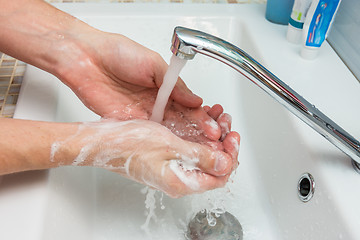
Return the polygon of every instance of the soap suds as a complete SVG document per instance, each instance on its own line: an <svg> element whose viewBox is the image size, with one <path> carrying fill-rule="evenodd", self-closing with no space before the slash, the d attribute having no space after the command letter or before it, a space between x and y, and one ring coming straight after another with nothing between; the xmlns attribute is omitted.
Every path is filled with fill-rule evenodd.
<svg viewBox="0 0 360 240"><path fill-rule="evenodd" d="M131 177L130 174L130 169L129 171L131 161L133 156L134 156L135 153L134 153L130 155L127 159L124 165L126 173L129 177Z"/></svg>
<svg viewBox="0 0 360 240"><path fill-rule="evenodd" d="M55 162L55 155L57 151L58 151L60 146L61 146L61 142L54 142L51 146L50 158L50 162Z"/></svg>
<svg viewBox="0 0 360 240"><path fill-rule="evenodd" d="M141 120L134 120L119 122L120 121L105 120L101 120L97 122L85 122L80 124L75 134L62 141L56 141L52 144L50 154L50 161L55 162L56 153L60 150L62 146L65 146L75 140L76 137L80 137L80 142L78 143L83 145L78 154L71 164L74 166L79 166L86 162L94 150L100 146L104 147L94 156L92 156L94 166L113 169L114 168L107 163L118 156L122 152L121 149L112 149L114 145L120 146L124 140L136 140L140 141L147 138L151 131L149 128L142 127L143 124ZM118 132L122 132L119 129L123 128L129 125L134 125L133 129L127 129L112 139L108 139L107 143L99 142L92 142L96 139L101 139L105 136L111 135L116 128ZM81 138L80 134L84 134L88 131L87 135L92 134L92 137Z"/></svg>
<svg viewBox="0 0 360 240"><path fill-rule="evenodd" d="M73 166L77 166L85 162L86 158L87 159L91 152L90 152L95 146L95 144L90 144L88 145L87 145L82 148L81 148L80 152L76 158L74 160L72 164Z"/></svg>
<svg viewBox="0 0 360 240"><path fill-rule="evenodd" d="M161 169L161 176L164 177L165 176L166 166L167 168L166 162L164 162Z"/></svg>
<svg viewBox="0 0 360 240"><path fill-rule="evenodd" d="M211 133L212 131L213 133L219 130L219 128L218 124L215 120L211 119L209 120L208 120L204 123L207 124L209 126L210 126Z"/></svg>
<svg viewBox="0 0 360 240"><path fill-rule="evenodd" d="M234 152L232 157L235 158L239 151L239 147L240 147L238 142L237 139L233 138L231 138L230 141L233 146L235 150L235 152Z"/></svg>
<svg viewBox="0 0 360 240"><path fill-rule="evenodd" d="M199 168L195 166L195 162L186 161L182 161L182 160L177 159L175 160L170 160L169 163L169 167L178 178L181 182L183 182L186 186L195 191L201 190L200 189L200 185L198 181L197 180L196 171L200 169ZM195 174L188 174L189 172Z"/></svg>

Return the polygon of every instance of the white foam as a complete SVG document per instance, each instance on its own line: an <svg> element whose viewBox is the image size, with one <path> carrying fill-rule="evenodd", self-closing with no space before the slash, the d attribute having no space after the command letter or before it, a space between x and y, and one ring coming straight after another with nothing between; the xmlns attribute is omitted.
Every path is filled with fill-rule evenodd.
<svg viewBox="0 0 360 240"><path fill-rule="evenodd" d="M204 123L208 125L209 125L212 132L214 132L218 130L219 128L218 124L215 120L211 119L209 120L208 120Z"/></svg>
<svg viewBox="0 0 360 240"><path fill-rule="evenodd" d="M233 146L235 150L235 153L233 154L237 154L239 151L239 145L238 141L234 138L231 138L230 141Z"/></svg>
<svg viewBox="0 0 360 240"><path fill-rule="evenodd" d="M55 162L55 155L57 151L58 151L61 144L62 143L56 142L54 142L51 146L50 158L50 162Z"/></svg>
<svg viewBox="0 0 360 240"><path fill-rule="evenodd" d="M197 182L197 177L196 173L193 171L200 170L192 164L186 163L188 161L182 161L177 159L175 160L170 160L169 163L169 167L178 178L181 182L183 182L186 186L195 191L200 190L200 185L198 181ZM190 174L192 175L187 174L187 172L193 172L196 174Z"/></svg>
<svg viewBox="0 0 360 240"><path fill-rule="evenodd" d="M132 158L133 157L135 153L134 153L130 155L127 159L124 165L126 173L130 178L130 173L129 169Z"/></svg>
<svg viewBox="0 0 360 240"><path fill-rule="evenodd" d="M77 166L84 162L85 162L85 161L90 154L91 150L94 146L94 144L89 144L91 145L85 145L85 146L81 148L80 153L78 155L74 160L72 164L73 166Z"/></svg>
<svg viewBox="0 0 360 240"><path fill-rule="evenodd" d="M165 175L166 167L166 163L164 162L161 169L161 176L164 177Z"/></svg>

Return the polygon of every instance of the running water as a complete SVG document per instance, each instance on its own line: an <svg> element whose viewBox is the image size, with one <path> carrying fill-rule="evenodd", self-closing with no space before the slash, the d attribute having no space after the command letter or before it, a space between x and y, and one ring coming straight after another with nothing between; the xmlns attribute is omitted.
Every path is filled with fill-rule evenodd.
<svg viewBox="0 0 360 240"><path fill-rule="evenodd" d="M163 82L160 88L159 89L150 120L160 123L162 122L164 115L165 108L168 101L170 95L177 81L180 72L185 65L187 60L182 59L174 55L172 55L168 69L164 77Z"/></svg>
<svg viewBox="0 0 360 240"><path fill-rule="evenodd" d="M186 62L186 60L180 58L174 55L172 55L168 69L164 77L163 82L159 89L150 120L160 123L163 121L165 108L168 101L170 95L177 81L179 75ZM151 235L149 227L150 220L152 219L156 220L155 210L156 206L156 198L155 196L156 190L147 187L143 190L146 195L145 206L148 210L147 217L145 223L141 227L145 232L148 237L152 236ZM161 209L166 208L162 204L162 199L160 199Z"/></svg>
<svg viewBox="0 0 360 240"><path fill-rule="evenodd" d="M176 83L181 70L185 65L187 60L182 59L174 55L172 55L168 69L164 77L163 82L159 89L150 120L160 123L163 121L165 109L167 103L170 95ZM206 218L210 227L216 225L216 218L212 216L218 217L222 214L226 212L224 204L225 199L229 197L230 189L226 188L216 190L207 192L205 199L209 200L208 201L208 206L204 209L206 209ZM148 210L147 217L145 223L141 227L145 232L148 237L151 237L150 227L149 226L151 218L156 221L156 216L155 212L156 206L156 190L146 187L143 191L144 194L146 194L145 206ZM195 202L200 203L201 207L204 208L204 198L196 199L195 197ZM162 203L162 199L160 199L161 210L165 208Z"/></svg>

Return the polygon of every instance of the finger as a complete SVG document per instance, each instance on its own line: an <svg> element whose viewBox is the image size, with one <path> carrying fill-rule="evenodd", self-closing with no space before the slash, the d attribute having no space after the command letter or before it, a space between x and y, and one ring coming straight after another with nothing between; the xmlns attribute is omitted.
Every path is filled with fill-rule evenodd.
<svg viewBox="0 0 360 240"><path fill-rule="evenodd" d="M177 82L172 92L171 97L174 100L182 105L187 107L196 108L201 106L203 102L202 98L194 94L186 85L183 80L179 77Z"/></svg>
<svg viewBox="0 0 360 240"><path fill-rule="evenodd" d="M204 111L207 112L211 109L211 107L207 105L206 105L204 106L203 107Z"/></svg>
<svg viewBox="0 0 360 240"><path fill-rule="evenodd" d="M223 113L223 107L219 104L215 104L215 105L211 107L211 109L207 112L209 115L210 116L215 120L217 120L219 116Z"/></svg>
<svg viewBox="0 0 360 240"><path fill-rule="evenodd" d="M203 108L190 109L186 109L185 112L183 107L179 105L174 105L174 110L177 111L182 112L185 119L190 120L193 124L194 122L194 127L202 132L203 136L204 136L210 140L215 141L220 139L221 135L221 129L218 123L206 113Z"/></svg>
<svg viewBox="0 0 360 240"><path fill-rule="evenodd" d="M212 107L205 106L204 109L208 116L212 118L213 119L209 119L202 121L203 123L204 135L211 140L219 140L222 135L223 132L222 129L220 124L219 126L219 122L215 122L222 114L223 110L222 106L218 104L217 104ZM223 120L227 120L225 117Z"/></svg>
<svg viewBox="0 0 360 240"><path fill-rule="evenodd" d="M208 116L203 116L203 117L200 122L199 120L200 128L204 130L204 136L208 138L210 140L216 141L217 139L218 141L221 136L221 128L217 122L209 116L207 115Z"/></svg>
<svg viewBox="0 0 360 240"><path fill-rule="evenodd" d="M230 132L225 138L223 142L224 150L226 152L232 157L233 162L233 166L235 169L238 165L238 157L240 141L240 135L236 132Z"/></svg>
<svg viewBox="0 0 360 240"><path fill-rule="evenodd" d="M231 155L223 151L215 150L209 147L204 145L200 145L200 147L198 147L196 152L197 156L197 161L196 165L199 169L201 171L208 174L215 176L224 176L231 173L231 172L233 168L233 160Z"/></svg>
<svg viewBox="0 0 360 240"><path fill-rule="evenodd" d="M231 128L232 119L231 115L230 115L226 113L223 113L218 117L217 122L219 125L221 129L221 136L220 141L223 141L228 133L230 132Z"/></svg>
<svg viewBox="0 0 360 240"><path fill-rule="evenodd" d="M166 180L168 184L164 190L167 195L174 198L178 198L187 195L196 193L200 193L217 188L223 187L228 181L229 175L222 176L218 177L196 170L186 170L180 165L174 162L169 162L168 170L166 176Z"/></svg>

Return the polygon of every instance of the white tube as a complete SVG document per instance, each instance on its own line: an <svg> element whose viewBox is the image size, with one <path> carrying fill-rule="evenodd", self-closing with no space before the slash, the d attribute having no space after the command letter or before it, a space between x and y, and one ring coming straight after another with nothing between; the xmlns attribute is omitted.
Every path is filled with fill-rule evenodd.
<svg viewBox="0 0 360 240"><path fill-rule="evenodd" d="M306 19L304 24L303 31L303 46L301 50L301 56L306 59L312 59L316 58L319 49L326 38L330 29L341 1L342 0L313 0L313 1L308 11Z"/></svg>
<svg viewBox="0 0 360 240"><path fill-rule="evenodd" d="M311 4L312 0L295 0L294 3L291 15L289 21L287 34L287 38L289 42L296 43L296 44L301 42L302 35L302 31L306 16L308 10Z"/></svg>

